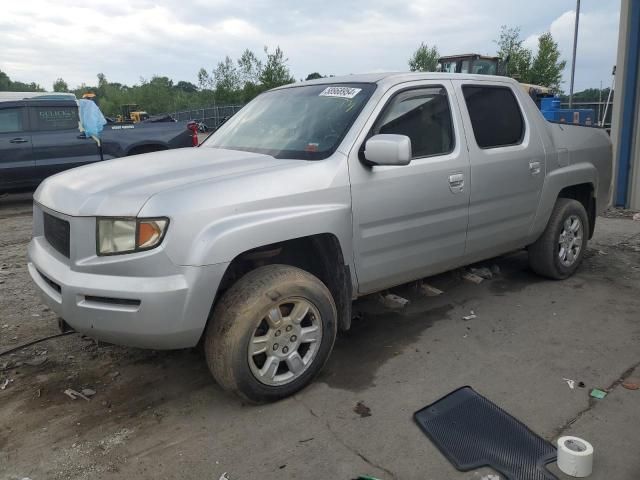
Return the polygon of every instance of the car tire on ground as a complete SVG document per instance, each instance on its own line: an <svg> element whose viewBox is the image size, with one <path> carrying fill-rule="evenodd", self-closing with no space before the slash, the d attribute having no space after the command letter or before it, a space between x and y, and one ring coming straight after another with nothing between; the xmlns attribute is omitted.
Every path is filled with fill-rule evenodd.
<svg viewBox="0 0 640 480"><path fill-rule="evenodd" d="M318 278L301 269L285 265L267 265L249 272L234 284L217 303L209 320L204 339L204 347L207 364L216 381L223 389L234 392L252 403L270 402L290 396L311 382L325 364L333 348L337 331L337 310L333 299L328 289Z"/></svg>
<svg viewBox="0 0 640 480"><path fill-rule="evenodd" d="M559 198L555 205L545 230L541 236L528 248L529 262L531 269L539 275L554 279L564 279L572 275L581 263L587 246L589 227L589 221L584 206L576 200L564 198Z"/></svg>

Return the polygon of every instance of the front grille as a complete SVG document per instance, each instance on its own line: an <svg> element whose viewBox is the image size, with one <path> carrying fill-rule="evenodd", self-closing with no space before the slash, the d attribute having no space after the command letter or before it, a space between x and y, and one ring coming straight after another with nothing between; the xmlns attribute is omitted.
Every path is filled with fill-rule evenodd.
<svg viewBox="0 0 640 480"><path fill-rule="evenodd" d="M70 227L69 222L58 218L44 212L44 235L46 240L53 248L63 255L68 258L70 257Z"/></svg>

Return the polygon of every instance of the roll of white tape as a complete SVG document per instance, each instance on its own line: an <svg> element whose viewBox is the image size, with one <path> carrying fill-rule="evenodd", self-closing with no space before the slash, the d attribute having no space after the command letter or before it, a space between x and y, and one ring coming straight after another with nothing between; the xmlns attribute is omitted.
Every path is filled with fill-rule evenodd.
<svg viewBox="0 0 640 480"><path fill-rule="evenodd" d="M577 437L569 436L563 436L558 439L557 464L560 470L565 474L576 477L588 477L592 472L594 450L592 445L588 442Z"/></svg>

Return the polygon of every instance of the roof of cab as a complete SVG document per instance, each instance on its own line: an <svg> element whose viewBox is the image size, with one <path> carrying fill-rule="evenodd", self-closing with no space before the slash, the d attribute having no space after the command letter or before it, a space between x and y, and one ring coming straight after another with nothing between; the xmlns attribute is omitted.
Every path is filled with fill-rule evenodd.
<svg viewBox="0 0 640 480"><path fill-rule="evenodd" d="M74 93L50 92L0 92L0 102L12 102L26 100L76 100Z"/></svg>
<svg viewBox="0 0 640 480"><path fill-rule="evenodd" d="M455 79L459 80L486 81L517 83L516 81L508 77L502 76L468 74L441 72L382 72L378 73L353 74L341 76L329 77L289 84L277 88L288 88L309 85L346 83L375 83L389 87L396 84L412 81L421 80L451 80Z"/></svg>

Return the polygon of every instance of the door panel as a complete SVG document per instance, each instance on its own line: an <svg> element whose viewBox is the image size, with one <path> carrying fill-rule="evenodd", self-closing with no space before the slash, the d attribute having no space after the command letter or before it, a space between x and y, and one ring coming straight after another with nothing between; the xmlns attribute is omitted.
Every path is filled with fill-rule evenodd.
<svg viewBox="0 0 640 480"><path fill-rule="evenodd" d="M429 155L414 159L407 166L367 166L362 161L357 148L353 148L349 158L352 195L355 264L360 294L399 284L447 269L464 255L468 214L469 189L465 183L469 177L468 154L462 143L460 119L452 97L451 82L442 82L417 82L409 88L396 87L387 93L359 138L356 146L363 144L367 136L377 133L407 134L412 140L413 151ZM377 131L377 124L386 121L386 115L394 105L394 101L409 92L419 92L425 88L441 90L441 95L428 103L421 105L409 96L405 107L398 107L390 120ZM422 128L414 122L398 122L403 118L418 112L425 120ZM449 127L454 135L442 134L443 120L451 113ZM447 108L446 116L439 107L433 113L435 101Z"/></svg>
<svg viewBox="0 0 640 480"><path fill-rule="evenodd" d="M30 107L30 118L33 131L32 136L36 174L39 180L67 169L98 161L100 157L97 145L93 139L81 136L78 126L78 118L77 107L48 105L42 106Z"/></svg>
<svg viewBox="0 0 640 480"><path fill-rule="evenodd" d="M519 92L511 89L509 84L499 88L504 90L497 95L490 93L484 98L474 100L465 97L464 85L471 85L463 81L454 81L469 145L471 176L469 215L466 254L468 261L491 257L524 246L538 205L545 174L545 151L541 140L533 122L529 122L524 112L522 99ZM518 120L510 117L505 113L509 110L508 98L516 101L511 105L520 109L523 132L517 142L512 142L509 138L517 128ZM471 108L476 108L475 127L469 112ZM507 142L513 143L501 146L491 146ZM503 96L505 87L510 96ZM472 87L479 86L476 81ZM482 96L483 92L478 90L478 94ZM495 87L487 86L482 89Z"/></svg>
<svg viewBox="0 0 640 480"><path fill-rule="evenodd" d="M32 155L32 148L31 135L26 131L26 117L24 107L14 106L1 106L0 111L0 193L3 188L14 188L32 185L34 181L34 161Z"/></svg>

